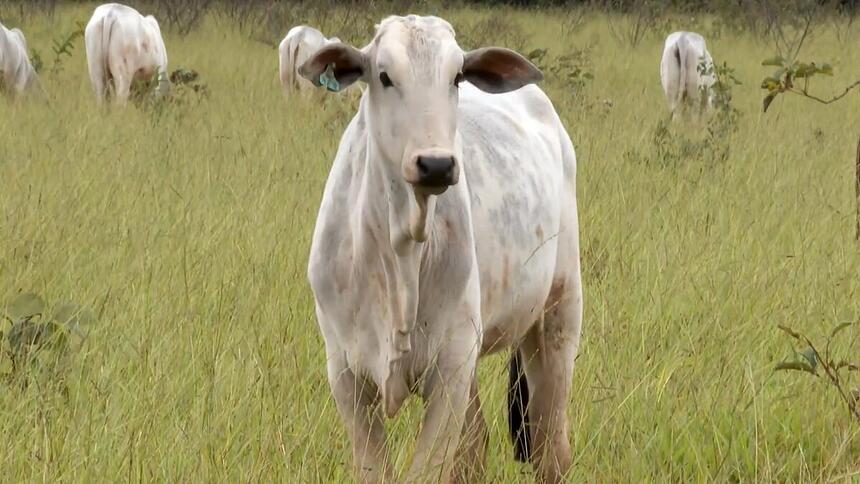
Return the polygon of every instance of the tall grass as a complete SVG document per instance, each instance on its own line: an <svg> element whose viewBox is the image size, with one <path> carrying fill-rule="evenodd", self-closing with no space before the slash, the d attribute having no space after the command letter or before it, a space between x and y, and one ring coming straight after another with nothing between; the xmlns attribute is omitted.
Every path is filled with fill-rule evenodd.
<svg viewBox="0 0 860 484"><path fill-rule="evenodd" d="M349 479L351 452L326 384L324 352L305 275L310 238L326 174L353 106L333 99L286 105L277 86L277 52L209 17L197 32L165 38L172 69L182 65L200 71L210 98L159 109L97 110L90 88L81 40L61 71L42 76L50 100L0 104L0 302L26 291L89 305L100 317L68 371L64 392L45 382L24 387L0 382L0 481L220 481L340 482ZM776 324L786 324L812 335L827 334L837 323L860 320L860 248L853 240L852 152L859 132L860 96L827 108L782 98L762 117L758 81L766 72L758 63L773 53L764 40L743 34L712 36L708 44L716 60L728 62L744 84L734 89L734 104L741 112L737 130L724 135L731 151L725 161L696 156L669 163L660 161L654 135L667 113L657 74L663 39L650 34L634 49L620 45L609 32L606 16L592 14L563 36L563 12L505 12L524 34L525 49L546 48L552 57L587 48L594 80L574 90L551 78L544 84L576 144L586 306L583 339L570 406L576 482L798 481L860 479L860 429L821 382L772 371L791 349ZM487 482L513 482L531 473L513 462L505 430L504 391L506 355L481 360L480 383L491 434ZM837 75L818 84L826 92L858 77L860 34L838 43L833 32L822 32L807 45L804 58L830 60ZM34 18L23 26L31 47L47 52L54 37L89 17L89 8L61 7L52 18ZM409 458L422 407L414 400L389 427L392 451L401 469ZM481 32L464 32L499 9L438 11L472 40ZM709 21L666 17L664 28L709 31ZM842 351L860 353L859 333L846 331ZM700 137L694 131L671 127L670 142Z"/></svg>

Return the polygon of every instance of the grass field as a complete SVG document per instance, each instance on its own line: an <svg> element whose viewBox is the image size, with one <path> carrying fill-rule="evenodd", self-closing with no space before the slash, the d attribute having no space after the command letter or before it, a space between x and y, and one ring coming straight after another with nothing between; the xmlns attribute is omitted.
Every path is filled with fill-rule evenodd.
<svg viewBox="0 0 860 484"><path fill-rule="evenodd" d="M69 481L341 482L350 479L350 450L325 379L324 353L305 272L311 234L327 171L353 107L336 99L286 104L277 85L277 51L211 18L188 36L165 35L172 70L182 65L200 71L210 97L157 109L97 110L90 88L81 38L60 72L41 75L50 102L0 102L0 298L6 302L20 292L36 292L50 302L68 300L88 305L100 316L63 375L34 373L28 386L0 381L0 482ZM563 34L561 12L510 12L525 51L546 47L551 57L584 49L593 78L577 90L550 76L545 85L576 145L586 304L582 344L570 407L576 482L860 481L860 424L851 421L837 394L822 381L799 374L773 372L774 364L792 355L792 342L776 326L784 323L820 341L840 322L860 322L860 245L853 240L853 157L859 129L860 93L828 107L785 96L762 115L759 82L770 70L759 63L775 53L765 39L745 33L716 32L701 19L666 18L665 29L702 30L715 59L734 68L743 85L733 88L738 128L716 144L730 150L725 159L695 153L672 158L684 141L702 138L691 131L659 128L667 114L658 74L663 30L631 49L610 36L607 17L594 13ZM491 431L487 482L529 480L530 470L512 461L504 405L507 355L482 359L479 382ZM840 42L827 26L821 26L800 57L832 61L837 75L814 82L815 90L831 94L858 77L860 31ZM49 54L52 39L88 18L91 8L65 7L52 19L33 17L20 24L32 48ZM401 470L409 458L422 404L414 399L389 426L392 450ZM465 37L498 9L438 11ZM856 359L860 350L860 330L843 331L836 349Z"/></svg>

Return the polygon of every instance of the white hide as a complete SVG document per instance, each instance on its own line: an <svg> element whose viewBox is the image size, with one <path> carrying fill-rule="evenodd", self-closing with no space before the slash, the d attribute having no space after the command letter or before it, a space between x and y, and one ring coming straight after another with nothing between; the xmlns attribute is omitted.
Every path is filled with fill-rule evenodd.
<svg viewBox="0 0 860 484"><path fill-rule="evenodd" d="M166 50L158 23L151 15L143 16L133 8L121 4L109 3L96 8L85 30L85 41L90 77L96 97L100 103L106 100L111 90L118 104L125 104L129 97L132 85L136 81L147 81L158 75L159 82L158 91L160 95L166 94L169 89L169 83L167 71L168 61Z"/></svg>
<svg viewBox="0 0 860 484"><path fill-rule="evenodd" d="M10 30L0 23L0 81L4 90L14 95L21 95L30 88L38 85L38 77L28 57L26 40L21 30L14 28Z"/></svg>
<svg viewBox="0 0 860 484"><path fill-rule="evenodd" d="M278 49L279 53L279 77L285 96L294 91L315 91L316 87L309 81L298 75L297 71L299 66L309 59L311 55L324 46L336 42L341 42L337 37L328 39L318 30L308 26L297 26L292 28L281 42Z"/></svg>
<svg viewBox="0 0 860 484"><path fill-rule="evenodd" d="M670 111L674 117L690 114L697 115L707 115L712 111L713 95L710 89L716 80L713 74L713 61L706 47L705 39L701 35L691 32L676 32L669 35L665 42L661 65L661 81ZM710 72L704 75L700 72L699 67L703 60Z"/></svg>
<svg viewBox="0 0 860 484"><path fill-rule="evenodd" d="M574 147L549 98L534 84L507 93L489 94L472 85L493 91L493 84L467 72L458 90L456 82L471 57L457 46L451 26L440 18L411 16L386 18L378 28L374 41L359 52L365 63L361 80L368 84L357 113L344 132L326 184L313 237L308 274L315 298L318 321L326 344L329 384L352 440L357 471L362 482L390 482L383 427L374 409L377 401L390 418L412 392L427 399L427 408L407 481L430 475L444 482L465 421L467 427L485 427L477 399L476 365L479 356L517 347L523 355L532 400L529 408L538 444L548 455L534 464L547 482L559 482L571 461L565 413L580 333L582 309ZM456 157L460 179L439 194L428 194L410 182L416 157L428 153ZM304 64L299 72L313 80L321 74ZM383 74L393 87L382 86Z"/></svg>

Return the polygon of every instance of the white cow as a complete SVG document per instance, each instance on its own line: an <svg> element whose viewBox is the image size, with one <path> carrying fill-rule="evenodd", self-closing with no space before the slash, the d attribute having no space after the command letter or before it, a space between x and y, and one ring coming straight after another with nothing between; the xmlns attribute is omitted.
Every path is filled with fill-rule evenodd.
<svg viewBox="0 0 860 484"><path fill-rule="evenodd" d="M716 80L713 71L713 61L706 47L705 39L701 35L691 32L676 32L669 35L665 42L661 65L661 81L673 119L680 115L685 116L691 113L697 116L710 114L713 106L713 95L711 88ZM707 72L701 72L699 66L703 63L707 68Z"/></svg>
<svg viewBox="0 0 860 484"><path fill-rule="evenodd" d="M90 77L96 96L100 103L106 99L112 86L117 104L125 104L129 97L132 84L136 81L148 81L158 75L158 94L163 95L170 89L167 73L168 58L158 23L151 15L145 17L133 8L121 4L109 3L97 7L85 30L85 40Z"/></svg>
<svg viewBox="0 0 860 484"><path fill-rule="evenodd" d="M476 375L477 357L513 347L511 425L519 460L530 458L542 480L558 483L572 464L566 413L574 363L580 339L582 301L575 178L576 165L573 145L550 100L534 83L542 79L540 71L515 51L494 47L463 52L449 23L436 17L388 17L377 28L374 40L361 50L341 43L322 48L300 67L300 74L318 85L343 89L359 79L367 84L357 112L344 133L326 185L313 238L308 273L327 354L328 377L338 409L352 439L356 469L362 482L392 481L380 410L393 417L409 395L418 392L428 402L408 480L446 480L454 469L458 476L481 470L487 434L478 399Z"/></svg>
<svg viewBox="0 0 860 484"><path fill-rule="evenodd" d="M10 30L0 23L0 81L4 90L14 95L21 95L31 88L38 86L38 77L28 57L26 40L21 30L14 28Z"/></svg>
<svg viewBox="0 0 860 484"><path fill-rule="evenodd" d="M281 42L279 46L279 70L281 83L285 96L289 96L293 91L306 92L315 90L315 86L310 82L299 76L297 70L313 54L325 45L340 42L339 38L335 37L328 39L319 31L311 27L302 25L293 27Z"/></svg>

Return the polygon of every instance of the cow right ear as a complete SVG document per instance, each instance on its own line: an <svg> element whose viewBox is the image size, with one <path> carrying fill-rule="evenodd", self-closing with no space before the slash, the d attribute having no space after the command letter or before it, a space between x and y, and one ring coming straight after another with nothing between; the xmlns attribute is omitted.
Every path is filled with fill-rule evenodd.
<svg viewBox="0 0 860 484"><path fill-rule="evenodd" d="M340 91L362 78L367 70L367 61L365 55L357 49L349 45L337 42L327 45L319 50L298 68L299 74L310 81L315 85L324 87L328 90L335 92Z"/></svg>

